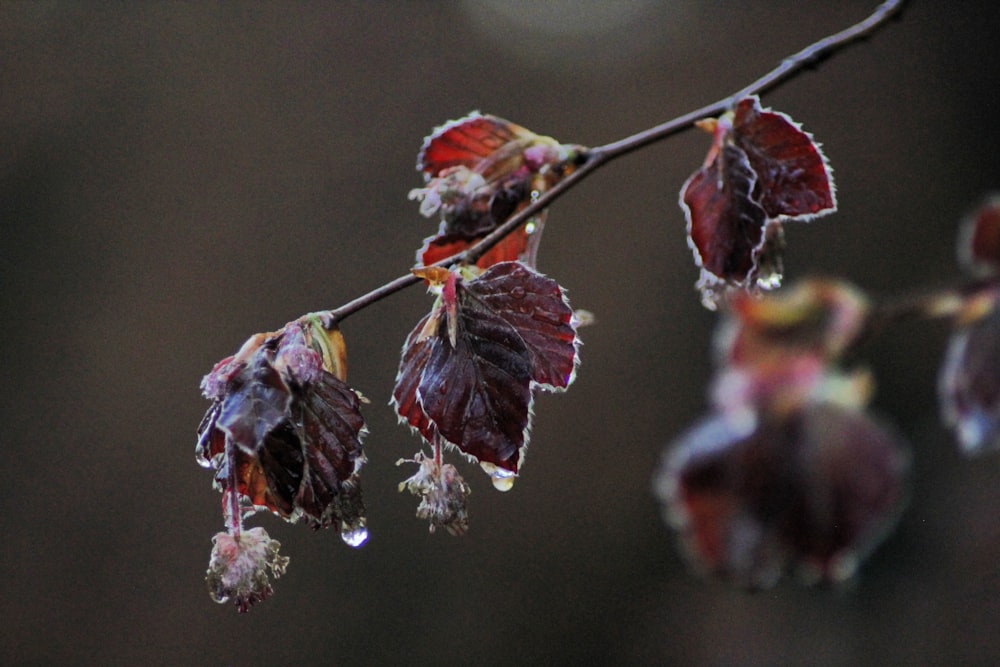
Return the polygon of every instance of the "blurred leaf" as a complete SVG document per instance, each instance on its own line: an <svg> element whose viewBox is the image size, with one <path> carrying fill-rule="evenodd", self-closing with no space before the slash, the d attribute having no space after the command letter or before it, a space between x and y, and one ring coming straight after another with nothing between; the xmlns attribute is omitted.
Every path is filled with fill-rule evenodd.
<svg viewBox="0 0 1000 667"><path fill-rule="evenodd" d="M716 338L716 347L720 363L744 366L787 365L792 356L813 356L825 362L834 361L851 345L856 343L868 322L870 307L864 293L843 281L816 279L806 279L775 293L758 297L745 293L735 294L730 302Z"/></svg>
<svg viewBox="0 0 1000 667"><path fill-rule="evenodd" d="M1000 306L1000 293L994 290L966 303L966 310L975 313L961 314L959 326L951 337L939 378L939 391L943 421L954 429L962 449L967 455L1000 448Z"/></svg>
<svg viewBox="0 0 1000 667"><path fill-rule="evenodd" d="M982 277L996 276L1000 271L1000 195L992 195L971 214L966 219L961 226L958 248L959 261L962 267L971 274Z"/></svg>
<svg viewBox="0 0 1000 667"><path fill-rule="evenodd" d="M853 575L859 562L891 528L903 507L909 458L896 436L860 411L829 403L810 403L789 414L761 413L758 419L735 419L725 416L712 416L685 433L671 450L656 483L668 520L679 530L686 553L696 568L749 588L770 588L787 570L794 570L812 580L840 581Z"/></svg>

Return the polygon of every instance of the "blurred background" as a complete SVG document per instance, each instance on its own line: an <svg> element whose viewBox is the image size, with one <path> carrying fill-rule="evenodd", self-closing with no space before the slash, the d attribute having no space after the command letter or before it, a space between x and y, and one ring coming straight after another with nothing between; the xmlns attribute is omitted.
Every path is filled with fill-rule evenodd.
<svg viewBox="0 0 1000 667"><path fill-rule="evenodd" d="M570 143L605 144L730 94L809 43L867 16L875 2L496 2L170 3L3 2L0 8L0 353L3 362L0 663L23 665L547 664L812 665L994 663L1000 660L1000 459L964 460L937 418L935 379L948 331L943 324L900 325L865 351L879 381L876 408L896 423L914 446L914 499L897 529L844 590L803 589L791 582L753 596L690 575L651 493L650 480L664 447L705 410L714 315L701 308L676 193L702 161L710 138L693 131L610 164L555 204L549 216L538 267L568 288L574 306L594 311L576 384L564 395L539 397L528 461L513 492L502 494L473 466L458 464L472 486L470 531L463 539L435 533L413 517L417 500L395 488L413 469L393 465L419 447L388 406L402 340L432 300L415 287L345 321L352 384L372 399L363 479L372 539L354 551L334 535L255 516L292 560L273 597L244 616L210 601L204 582L213 533L223 528L218 494L194 459L195 430L208 404L197 390L200 378L254 332L272 330L303 313L336 306L408 270L420 241L436 229L406 196L422 182L413 165L423 137L435 126L477 108ZM998 4L916 2L886 29L763 97L763 103L789 113L822 142L835 170L840 212L810 225L788 225L787 277L834 273L884 296L956 279L953 244L957 222L986 192L1000 187Z"/></svg>

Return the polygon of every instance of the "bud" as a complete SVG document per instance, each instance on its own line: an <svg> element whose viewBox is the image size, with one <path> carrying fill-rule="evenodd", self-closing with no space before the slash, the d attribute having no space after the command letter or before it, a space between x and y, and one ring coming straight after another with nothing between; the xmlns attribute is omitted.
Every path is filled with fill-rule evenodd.
<svg viewBox="0 0 1000 667"><path fill-rule="evenodd" d="M399 491L407 490L421 499L416 514L418 518L429 521L429 532L434 533L438 527L444 527L451 535L464 535L468 528L467 496L472 491L452 464L440 464L432 457L425 456L422 452L418 452L412 460L399 460L396 465L406 462L415 463L419 466L417 473L399 484Z"/></svg>
<svg viewBox="0 0 1000 667"><path fill-rule="evenodd" d="M206 578L210 594L213 600L221 604L233 600L241 613L246 613L252 605L265 599L273 592L270 581L271 575L276 579L285 572L289 559L279 555L280 542L270 538L263 528L258 527L241 532L238 537L222 531L213 538L214 545Z"/></svg>

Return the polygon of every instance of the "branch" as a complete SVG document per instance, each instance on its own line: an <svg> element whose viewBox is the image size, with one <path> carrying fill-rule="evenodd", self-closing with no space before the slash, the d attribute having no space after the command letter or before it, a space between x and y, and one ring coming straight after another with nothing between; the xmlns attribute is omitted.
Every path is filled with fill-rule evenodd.
<svg viewBox="0 0 1000 667"><path fill-rule="evenodd" d="M724 113L742 98L772 89L848 45L870 35L884 24L901 9L904 0L886 0L866 19L838 33L825 37L782 61L780 65L742 89L727 97L656 126L611 143L591 149L583 157L583 163L573 172L505 222L475 245L463 252L434 264L445 267L462 262L473 263L503 239L597 169L612 160L691 128L696 121ZM331 326L374 303L420 281L419 277L409 274L391 281L333 310L313 314L322 319L325 325Z"/></svg>
<svg viewBox="0 0 1000 667"><path fill-rule="evenodd" d="M914 320L933 320L961 318L965 314L971 311L981 315L993 308L997 293L1000 288L1000 278L991 277L955 286L945 287L880 304L873 309L864 328L854 345L858 346L876 338L884 331L893 325ZM977 313L975 306L981 308Z"/></svg>

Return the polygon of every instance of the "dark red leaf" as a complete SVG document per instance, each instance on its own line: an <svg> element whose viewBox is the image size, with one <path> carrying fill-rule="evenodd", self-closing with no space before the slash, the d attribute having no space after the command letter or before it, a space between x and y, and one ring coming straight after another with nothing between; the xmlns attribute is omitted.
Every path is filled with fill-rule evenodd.
<svg viewBox="0 0 1000 667"><path fill-rule="evenodd" d="M522 127L499 118L473 113L468 117L445 124L426 139L418 158L418 169L424 173L427 183L426 187L412 190L409 197L421 200L420 212L429 217L440 213L441 226L437 235L429 239L417 257L426 266L473 244L492 231L573 169L583 149L578 146L564 146L550 138L537 135ZM492 251L479 260L478 264L484 268L500 261L522 261L533 266L536 244L544 219L540 216L528 223L519 239Z"/></svg>
<svg viewBox="0 0 1000 667"><path fill-rule="evenodd" d="M578 344L572 320L573 313L567 302L562 288L555 282L515 262L507 262L497 265L466 286L468 293L473 297L466 309L472 310L476 303L481 304L485 312L494 312L516 331L525 344L531 360L531 378L534 383L553 389L565 389L572 381L578 359L576 352Z"/></svg>
<svg viewBox="0 0 1000 667"><path fill-rule="evenodd" d="M762 109L757 96L742 99L737 105L732 123L732 141L746 153L757 180L754 197L770 218L791 218L803 220L833 212L836 208L834 189L831 173L819 145L790 118L783 113Z"/></svg>
<svg viewBox="0 0 1000 667"><path fill-rule="evenodd" d="M255 508L266 509L287 517L295 511L291 501L294 491L288 492L283 485L272 487L272 483L282 477L282 468L273 462L269 446L274 444L271 438L272 432L282 427L290 397L285 385L260 354L255 353L246 363L241 363L234 374L231 367L225 370L232 376L226 384L225 390L209 409L199 428L199 443L195 453L201 465L214 468L216 485L221 490L231 489L234 478L237 492ZM228 448L235 449L236 471L229 470ZM211 373L202 384L206 388L214 377ZM265 471L262 457L266 460L269 472Z"/></svg>
<svg viewBox="0 0 1000 667"><path fill-rule="evenodd" d="M263 354L255 355L245 373L239 375L231 382L229 394L223 402L214 426L223 430L235 443L259 443L282 424L291 399L289 389L277 372L267 361Z"/></svg>
<svg viewBox="0 0 1000 667"><path fill-rule="evenodd" d="M348 541L360 539L356 529L364 524L364 510L357 473L365 459L361 443L361 436L364 432L364 421L360 413L360 400L357 394L344 383L331 375L326 375L314 384L312 391L304 394L299 403L298 437L305 443L306 464L302 484L296 497L296 504L315 527L328 526L337 520Z"/></svg>
<svg viewBox="0 0 1000 667"><path fill-rule="evenodd" d="M442 314L436 309L423 317L407 338L404 344L400 366L393 393L392 402L400 418L430 442L434 442L434 429L418 398L418 392L423 376L422 372L428 361L441 324Z"/></svg>
<svg viewBox="0 0 1000 667"><path fill-rule="evenodd" d="M694 254L696 265L703 269L698 285L706 305L714 306L718 291L728 284L749 288L759 279L770 280L770 275L761 275L760 259L764 253L769 235L766 231L768 219L764 209L751 197L757 179L743 150L731 145L722 148L711 162L693 174L682 187L680 202L687 218L688 240Z"/></svg>
<svg viewBox="0 0 1000 667"><path fill-rule="evenodd" d="M315 527L337 526L347 539L355 539L365 523L357 476L364 459L361 443L364 426L358 395L327 369L327 365L342 364L337 338L312 329L309 322L293 322L275 334L254 337L236 356L217 365L202 384L207 396L214 401L200 427L196 455L202 464L215 469L216 486L225 491L238 493L253 509L267 509L289 520L303 519ZM230 470L230 461L235 461L236 470Z"/></svg>
<svg viewBox="0 0 1000 667"><path fill-rule="evenodd" d="M431 443L438 437L479 461L516 474L527 444L534 387L550 389L565 388L573 379L578 347L571 310L559 285L519 263L506 262L497 264L475 279L461 280L457 274L445 272L442 294L431 313L423 318L407 338L392 400L401 418ZM428 270L421 274L429 278L436 275Z"/></svg>
<svg viewBox="0 0 1000 667"><path fill-rule="evenodd" d="M781 113L761 109L757 97L742 99L735 109L718 119L702 121L697 125L713 133L713 143L703 166L686 181L681 191L680 202L687 219L688 241L694 252L696 264L702 269L698 284L705 306L713 309L721 295L731 287L747 290L757 288L772 289L781 282L784 239L781 222L787 220L805 220L832 212L836 207L832 179L824 157L817 144L788 117Z"/></svg>
<svg viewBox="0 0 1000 667"><path fill-rule="evenodd" d="M763 241L763 230L767 219L766 214L759 204L751 199L756 177L743 150L729 145L722 150L711 164L699 170L685 183L681 202L689 214L689 235L699 266L724 280L744 281L754 269L754 253L759 251Z"/></svg>
<svg viewBox="0 0 1000 667"><path fill-rule="evenodd" d="M669 519L679 529L686 552L696 567L745 587L766 588L774 585L784 572L793 568L815 580L840 581L853 575L859 559L867 555L894 522L905 500L905 481L909 457L894 435L862 412L829 403L813 403L789 414L765 413L757 421L713 416L681 437L658 478L658 491L665 503Z"/></svg>
<svg viewBox="0 0 1000 667"><path fill-rule="evenodd" d="M442 319L436 336L432 339L430 355L424 368L418 394L421 406L442 437L479 461L486 461L515 473L529 423L531 369L526 346L514 330L496 314L487 310L471 313L464 305L459 308L459 333L454 347L449 343L446 320Z"/></svg>

